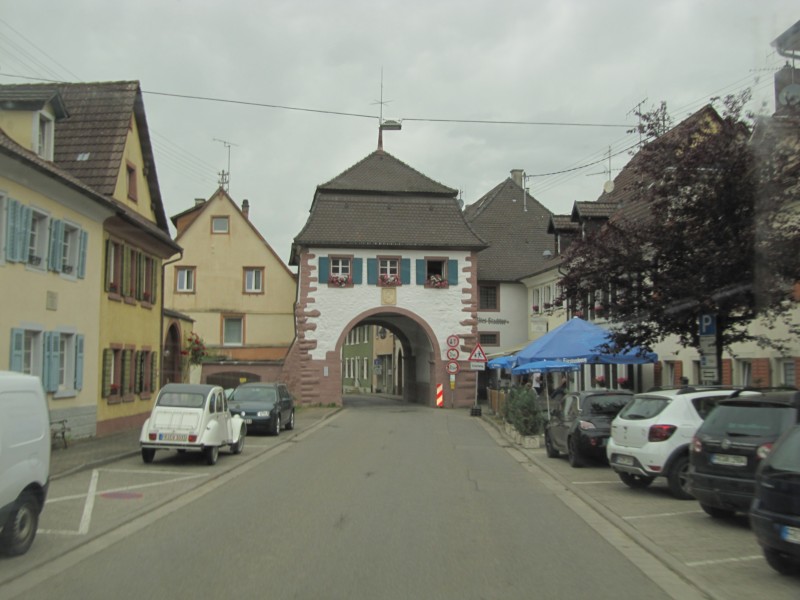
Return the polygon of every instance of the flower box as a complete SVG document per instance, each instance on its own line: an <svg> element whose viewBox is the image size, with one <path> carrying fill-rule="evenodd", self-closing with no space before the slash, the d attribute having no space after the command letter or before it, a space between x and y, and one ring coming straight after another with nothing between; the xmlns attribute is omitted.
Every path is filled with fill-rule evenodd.
<svg viewBox="0 0 800 600"><path fill-rule="evenodd" d="M539 305L534 304L532 307L532 311L535 312L539 312Z"/></svg>
<svg viewBox="0 0 800 600"><path fill-rule="evenodd" d="M328 284L335 287L347 287L352 285L352 280L350 276L346 275L338 275L334 274L329 276Z"/></svg>
<svg viewBox="0 0 800 600"><path fill-rule="evenodd" d="M379 286L388 287L395 287L401 285L401 281L399 275L394 275L380 274L378 281Z"/></svg>
<svg viewBox="0 0 800 600"><path fill-rule="evenodd" d="M32 265L40 265L41 261L41 257L31 254L30 254L28 258L28 263Z"/></svg>
<svg viewBox="0 0 800 600"><path fill-rule="evenodd" d="M428 286L435 288L449 288L449 282L438 275L431 275L428 279Z"/></svg>

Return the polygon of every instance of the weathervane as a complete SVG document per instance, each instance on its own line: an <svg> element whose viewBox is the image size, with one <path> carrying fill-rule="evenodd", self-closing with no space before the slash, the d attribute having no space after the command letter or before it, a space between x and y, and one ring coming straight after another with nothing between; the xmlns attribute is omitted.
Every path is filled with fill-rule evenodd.
<svg viewBox="0 0 800 600"><path fill-rule="evenodd" d="M239 146L236 144L222 139L214 138L212 140L222 143L227 150L227 172L225 169L219 173L219 185L227 192L229 191L230 171L230 166L231 146Z"/></svg>

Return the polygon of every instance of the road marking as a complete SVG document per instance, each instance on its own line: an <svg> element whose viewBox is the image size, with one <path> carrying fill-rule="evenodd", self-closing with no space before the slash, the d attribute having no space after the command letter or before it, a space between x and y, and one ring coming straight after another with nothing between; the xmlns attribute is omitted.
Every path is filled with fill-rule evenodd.
<svg viewBox="0 0 800 600"><path fill-rule="evenodd" d="M741 562L745 562L755 560L763 560L763 555L752 555L750 556L734 558L699 561L687 562L685 566L692 567L696 567Z"/></svg>
<svg viewBox="0 0 800 600"><path fill-rule="evenodd" d="M704 514L704 511L700 510L693 511L689 511L666 513L651 514L645 515L623 516L622 518L626 520L646 519L651 518L660 518L677 516L697 514Z"/></svg>
<svg viewBox="0 0 800 600"><path fill-rule="evenodd" d="M210 475L202 474L194 474L190 475L186 475L165 481L152 482L102 490L98 492L95 489L95 494L99 494L121 492L144 488L164 485L197 478L206 478ZM86 498L87 494L77 494L48 499L46 504L79 499Z"/></svg>
<svg viewBox="0 0 800 600"><path fill-rule="evenodd" d="M84 535L88 533L96 495L97 491L97 486L99 475L99 470L94 468L91 478L82 516L78 530L80 535Z"/></svg>
<svg viewBox="0 0 800 600"><path fill-rule="evenodd" d="M606 481L601 480L597 481L573 481L569 483L576 485L586 485L607 484L611 484L616 485L622 483L618 480L614 481Z"/></svg>

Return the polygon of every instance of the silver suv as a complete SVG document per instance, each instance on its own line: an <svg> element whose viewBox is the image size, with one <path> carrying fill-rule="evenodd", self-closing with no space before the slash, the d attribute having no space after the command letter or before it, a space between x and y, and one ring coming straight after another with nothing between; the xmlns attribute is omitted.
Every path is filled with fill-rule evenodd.
<svg viewBox="0 0 800 600"><path fill-rule="evenodd" d="M606 450L610 465L625 484L632 488L646 488L658 477L665 477L672 496L681 499L693 499L688 487L689 451L693 436L705 417L719 400L729 397L735 388L687 386L677 389L665 389L638 394L617 416L611 424L611 434Z"/></svg>

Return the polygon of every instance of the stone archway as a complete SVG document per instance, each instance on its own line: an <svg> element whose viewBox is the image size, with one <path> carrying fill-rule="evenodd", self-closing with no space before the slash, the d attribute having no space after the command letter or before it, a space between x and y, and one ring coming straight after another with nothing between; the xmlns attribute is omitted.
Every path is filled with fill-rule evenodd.
<svg viewBox="0 0 800 600"><path fill-rule="evenodd" d="M168 327L162 353L162 361L161 384L162 386L168 383L179 382L183 382L180 327L177 323L173 322Z"/></svg>

